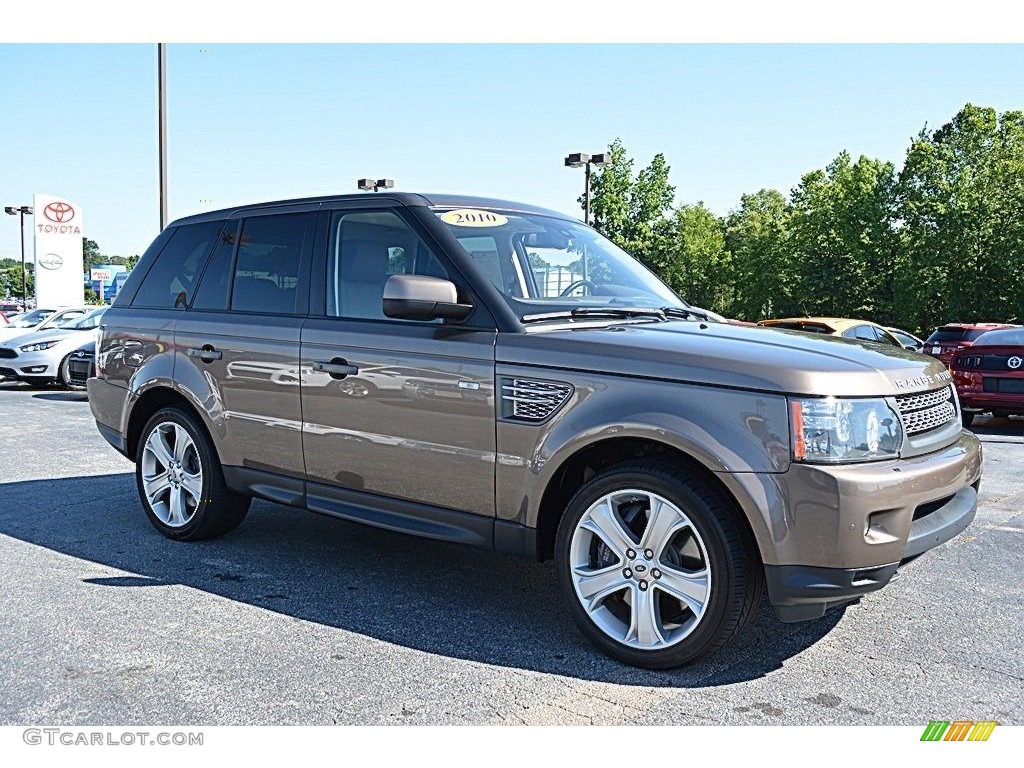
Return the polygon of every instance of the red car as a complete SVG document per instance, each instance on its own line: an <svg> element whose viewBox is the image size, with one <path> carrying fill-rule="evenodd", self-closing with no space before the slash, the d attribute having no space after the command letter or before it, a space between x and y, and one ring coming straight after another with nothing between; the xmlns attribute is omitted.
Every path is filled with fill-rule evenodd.
<svg viewBox="0 0 1024 768"><path fill-rule="evenodd" d="M937 328L933 332L924 343L924 352L939 359L948 366L956 352L971 346L981 335L991 330L1016 327L1010 324L996 323L951 323Z"/></svg>
<svg viewBox="0 0 1024 768"><path fill-rule="evenodd" d="M988 411L999 418L1015 414L1024 415L1024 327L1012 327L988 332L975 339L969 350L956 354L950 367L961 405L964 426L969 426L976 414Z"/></svg>

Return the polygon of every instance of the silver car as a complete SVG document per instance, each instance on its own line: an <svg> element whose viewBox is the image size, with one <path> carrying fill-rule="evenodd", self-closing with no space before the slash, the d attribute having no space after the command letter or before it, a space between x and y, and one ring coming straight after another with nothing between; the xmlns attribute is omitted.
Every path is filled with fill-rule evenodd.
<svg viewBox="0 0 1024 768"><path fill-rule="evenodd" d="M64 315L65 321L58 325L40 330L35 330L4 340L0 344L0 377L17 379L34 384L60 383L67 387L72 385L69 373L69 363L74 352L95 342L95 331L107 307L103 306L82 312L78 310L67 310L54 315Z"/></svg>

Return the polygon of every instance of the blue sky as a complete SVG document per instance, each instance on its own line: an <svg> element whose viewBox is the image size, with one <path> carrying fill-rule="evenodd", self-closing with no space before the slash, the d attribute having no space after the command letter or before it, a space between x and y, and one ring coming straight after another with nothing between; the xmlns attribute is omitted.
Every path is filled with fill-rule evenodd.
<svg viewBox="0 0 1024 768"><path fill-rule="evenodd" d="M1024 108L1024 46L748 45L228 45L172 44L168 51L169 210L171 219L200 211L263 200L352 191L359 176L395 178L398 189L471 193L517 199L580 215L575 200L582 188L582 173L562 167L562 157L572 151L595 152L619 136L641 167L659 150L669 159L679 202L703 201L720 214L737 205L741 194L772 186L786 192L808 171L821 167L843 149L900 163L910 138L924 126L939 127L967 101L1004 110ZM155 45L0 45L0 183L0 205L30 203L33 191L62 195L84 206L87 236L97 240L103 253L127 255L142 252L157 232ZM17 219L0 216L0 256L18 255Z"/></svg>

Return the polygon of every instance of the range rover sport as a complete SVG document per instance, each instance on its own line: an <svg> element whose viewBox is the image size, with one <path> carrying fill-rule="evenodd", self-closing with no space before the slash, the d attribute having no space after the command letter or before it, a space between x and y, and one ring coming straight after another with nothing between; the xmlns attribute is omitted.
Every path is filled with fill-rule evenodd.
<svg viewBox="0 0 1024 768"><path fill-rule="evenodd" d="M243 521L253 496L379 527L539 559L554 558L561 592L580 631L600 649L622 662L650 668L675 667L712 652L740 632L765 591L782 621L814 620L829 608L885 586L903 562L958 535L974 518L982 463L979 441L961 428L957 396L942 362L899 348L791 331L713 323L595 230L561 214L513 202L441 195L379 193L268 203L197 215L174 222L151 244L103 319L88 396L99 430L115 448L134 461L141 504L155 529L174 540L195 540L226 533Z"/></svg>

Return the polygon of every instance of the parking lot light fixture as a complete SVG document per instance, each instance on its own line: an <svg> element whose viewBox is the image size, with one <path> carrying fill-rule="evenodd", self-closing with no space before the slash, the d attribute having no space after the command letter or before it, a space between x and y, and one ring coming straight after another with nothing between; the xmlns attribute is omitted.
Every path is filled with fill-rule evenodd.
<svg viewBox="0 0 1024 768"><path fill-rule="evenodd" d="M20 206L5 206L4 211L10 215L19 215L20 223L20 240L22 271L22 305L23 311L28 311L27 294L26 262L25 257L24 216L33 214L33 207L26 205Z"/></svg>
<svg viewBox="0 0 1024 768"><path fill-rule="evenodd" d="M585 223L590 225L590 187L591 167L607 165L610 160L610 153L604 152L591 155L584 153L571 153L564 158L564 166L572 168L585 168L585 186L584 199Z"/></svg>
<svg viewBox="0 0 1024 768"><path fill-rule="evenodd" d="M394 187L394 180L390 179L379 179L375 180L367 178L363 178L357 180L357 185L359 190L374 192L383 189L389 189Z"/></svg>

